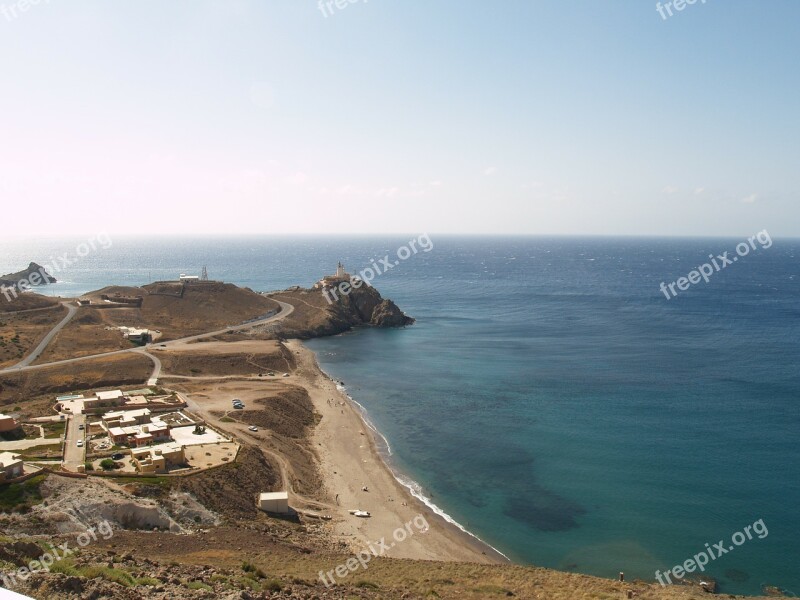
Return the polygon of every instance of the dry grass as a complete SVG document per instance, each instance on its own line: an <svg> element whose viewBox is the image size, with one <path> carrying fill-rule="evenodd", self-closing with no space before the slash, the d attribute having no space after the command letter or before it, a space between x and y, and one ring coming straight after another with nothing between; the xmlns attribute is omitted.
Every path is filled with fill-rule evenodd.
<svg viewBox="0 0 800 600"><path fill-rule="evenodd" d="M11 300L7 300L5 295L0 296L0 314L36 309L41 309L55 306L59 303L58 299L43 296L33 293L24 293L19 295L15 298L11 297Z"/></svg>
<svg viewBox="0 0 800 600"><path fill-rule="evenodd" d="M281 343L274 341L264 341L259 343L197 344L188 345L184 348L157 350L157 354L162 363L163 373L183 376L250 375L265 374L271 371L282 372L293 371L295 364L294 356Z"/></svg>
<svg viewBox="0 0 800 600"><path fill-rule="evenodd" d="M12 312L0 311L0 367L12 366L28 355L48 332L63 319L67 313L67 309L55 303L52 308L16 314ZM7 308L5 299L0 296L0 307Z"/></svg>
<svg viewBox="0 0 800 600"><path fill-rule="evenodd" d="M251 446L242 446L235 463L212 470L190 477L180 479L175 485L176 489L190 493L208 508L233 519L252 519L258 515L256 504L258 494L267 491L277 490L281 483L279 470L256 448Z"/></svg>
<svg viewBox="0 0 800 600"><path fill-rule="evenodd" d="M46 395L53 396L68 392L78 392L91 389L145 384L153 370L152 362L146 357L135 354L122 354L84 361L65 366L44 367L34 370L0 376L0 406L18 404L30 399Z"/></svg>
<svg viewBox="0 0 800 600"><path fill-rule="evenodd" d="M63 328L34 364L38 364L131 348L132 344L124 338L121 331L117 329L107 330L106 327L116 327L115 322L124 320L130 326L140 326L140 318L136 309L129 309L99 310L88 307L81 307L78 313L68 325Z"/></svg>
<svg viewBox="0 0 800 600"><path fill-rule="evenodd" d="M636 581L630 583L533 567L375 558L366 569L359 569L338 581L341 585L352 586L375 592L379 598L438 598L458 600L481 600L512 597L524 599L559 600L622 600L630 589L637 600L699 600L710 597L696 586L672 586L668 587ZM238 567L243 561L284 582L300 581L310 586L321 586L319 572L327 572L346 562L353 555L319 550L320 538L309 538L305 549L293 544L283 544L251 530L228 526L216 534L204 536L200 539L183 538L183 542L171 534L146 535L127 533L113 539L117 551L129 549L136 554L165 562L178 559L182 564L213 564L217 569ZM287 530L284 535L295 538L304 532ZM308 598L315 596L314 590L309 590Z"/></svg>

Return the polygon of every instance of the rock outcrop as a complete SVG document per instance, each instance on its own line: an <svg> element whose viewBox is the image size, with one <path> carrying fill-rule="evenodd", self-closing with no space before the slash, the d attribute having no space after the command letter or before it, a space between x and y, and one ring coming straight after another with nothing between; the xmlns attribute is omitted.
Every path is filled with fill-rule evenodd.
<svg viewBox="0 0 800 600"><path fill-rule="evenodd" d="M44 267L32 261L27 268L16 273L7 274L0 277L0 286L5 287L14 287L18 286L20 282L27 282L27 287L45 285L57 282L56 278L49 274Z"/></svg>
<svg viewBox="0 0 800 600"><path fill-rule="evenodd" d="M402 327L413 324L415 320L404 313L393 301L383 298L375 287L363 286L357 289L351 289L348 294L335 293L331 290L292 288L288 290L270 295L275 299L288 303L295 307L295 311L270 331L275 337L307 339L340 334L360 326L367 326L383 328Z"/></svg>
<svg viewBox="0 0 800 600"><path fill-rule="evenodd" d="M379 327L401 327L413 324L414 319L404 314L392 300L384 299L378 291L373 287L362 286L361 288L352 290L348 295L342 297L338 307L347 320L355 320L355 324L361 324Z"/></svg>

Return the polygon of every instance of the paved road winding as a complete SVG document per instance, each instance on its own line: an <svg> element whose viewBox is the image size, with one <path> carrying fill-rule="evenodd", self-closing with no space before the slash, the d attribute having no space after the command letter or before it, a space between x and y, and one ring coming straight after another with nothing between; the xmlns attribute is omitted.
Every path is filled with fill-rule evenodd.
<svg viewBox="0 0 800 600"><path fill-rule="evenodd" d="M166 342L151 344L142 348L134 348L108 352L34 365L30 364L44 349L63 326L67 324L78 308L66 305L68 309L72 309L71 313L51 331L28 358L15 366L0 370L0 375L29 371L54 366L61 366L98 358L135 352L146 355L155 363L156 367L151 378L160 376L160 361L148 353L148 349L158 345L167 347L178 344L182 344L207 338L222 335L228 332L243 331L255 327L282 320L289 316L294 310L294 306L284 302L275 300L281 305L281 311L275 315L240 325L232 326L210 332L186 337Z"/></svg>
<svg viewBox="0 0 800 600"><path fill-rule="evenodd" d="M5 370L20 370L30 365L33 361L37 359L54 338L72 319L78 311L78 307L66 302L61 304L66 307L68 312L64 319L55 326L43 339L29 355L20 362ZM5 372L0 370L0 373Z"/></svg>

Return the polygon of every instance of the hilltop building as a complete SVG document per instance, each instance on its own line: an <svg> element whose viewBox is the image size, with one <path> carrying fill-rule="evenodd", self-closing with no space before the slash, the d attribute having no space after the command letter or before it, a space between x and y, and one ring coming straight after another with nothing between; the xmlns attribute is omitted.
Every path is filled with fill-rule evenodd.
<svg viewBox="0 0 800 600"><path fill-rule="evenodd" d="M341 283L351 281L352 277L349 273L346 272L343 264L340 261L337 266L336 274L331 275L326 275L314 285L314 289L323 289L335 287Z"/></svg>

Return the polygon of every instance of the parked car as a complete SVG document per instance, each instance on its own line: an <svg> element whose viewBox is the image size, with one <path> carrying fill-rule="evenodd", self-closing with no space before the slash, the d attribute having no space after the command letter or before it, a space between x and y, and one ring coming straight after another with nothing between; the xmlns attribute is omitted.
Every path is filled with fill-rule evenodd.
<svg viewBox="0 0 800 600"><path fill-rule="evenodd" d="M113 454L111 458L116 461L118 460L122 460L125 456L124 454L120 453L115 453L117 454Z"/></svg>
<svg viewBox="0 0 800 600"><path fill-rule="evenodd" d="M79 426L79 430L83 430L85 429L85 425L81 424Z"/></svg>
<svg viewBox="0 0 800 600"><path fill-rule="evenodd" d="M255 426L250 426L248 429L253 432L257 432L258 430L259 429Z"/></svg>
<svg viewBox="0 0 800 600"><path fill-rule="evenodd" d="M83 440L78 440L77 443L77 447L83 447L84 443Z"/></svg>

